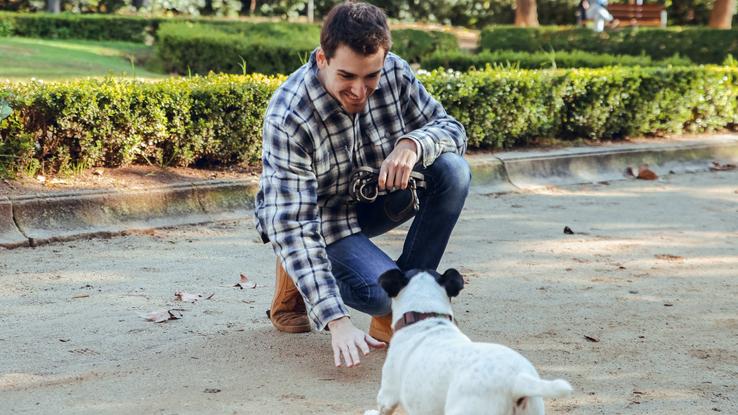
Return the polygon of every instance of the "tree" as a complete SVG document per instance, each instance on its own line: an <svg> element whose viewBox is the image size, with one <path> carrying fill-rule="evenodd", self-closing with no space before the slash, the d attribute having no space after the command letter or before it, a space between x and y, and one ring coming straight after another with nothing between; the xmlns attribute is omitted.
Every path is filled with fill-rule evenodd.
<svg viewBox="0 0 738 415"><path fill-rule="evenodd" d="M61 0L47 0L47 6L46 11L52 13L60 13L61 9Z"/></svg>
<svg viewBox="0 0 738 415"><path fill-rule="evenodd" d="M515 23L516 26L525 27L535 27L539 26L537 11L537 5L536 0L516 0Z"/></svg>
<svg viewBox="0 0 738 415"><path fill-rule="evenodd" d="M733 15L735 11L735 0L716 0L713 7L710 17L709 24L710 28L726 29L730 29Z"/></svg>

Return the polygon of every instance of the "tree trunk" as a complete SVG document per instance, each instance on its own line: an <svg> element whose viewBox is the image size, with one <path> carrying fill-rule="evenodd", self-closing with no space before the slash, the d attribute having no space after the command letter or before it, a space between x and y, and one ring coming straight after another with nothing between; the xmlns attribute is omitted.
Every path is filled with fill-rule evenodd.
<svg viewBox="0 0 738 415"><path fill-rule="evenodd" d="M733 15L735 11L735 0L716 0L711 13L708 27L720 29L730 29Z"/></svg>
<svg viewBox="0 0 738 415"><path fill-rule="evenodd" d="M136 10L140 10L142 8L146 7L148 4L148 0L133 0L133 2L132 3Z"/></svg>
<svg viewBox="0 0 738 415"><path fill-rule="evenodd" d="M61 9L61 0L47 0L47 12L54 13L60 13Z"/></svg>
<svg viewBox="0 0 738 415"><path fill-rule="evenodd" d="M516 4L515 25L522 27L535 27L539 26L537 11L537 5L536 0L516 0Z"/></svg>

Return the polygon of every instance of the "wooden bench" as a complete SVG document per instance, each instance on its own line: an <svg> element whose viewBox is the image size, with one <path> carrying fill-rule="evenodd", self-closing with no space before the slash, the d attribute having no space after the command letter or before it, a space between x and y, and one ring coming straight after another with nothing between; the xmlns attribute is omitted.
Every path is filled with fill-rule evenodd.
<svg viewBox="0 0 738 415"><path fill-rule="evenodd" d="M663 4L616 4L610 3L607 8L614 18L619 20L619 26L649 26L666 27L667 21L667 13Z"/></svg>

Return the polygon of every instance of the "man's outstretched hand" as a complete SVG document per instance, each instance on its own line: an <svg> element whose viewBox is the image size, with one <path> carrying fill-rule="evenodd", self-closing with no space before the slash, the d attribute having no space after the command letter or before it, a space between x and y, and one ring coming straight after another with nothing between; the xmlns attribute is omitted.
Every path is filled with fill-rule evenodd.
<svg viewBox="0 0 738 415"><path fill-rule="evenodd" d="M343 361L346 367L354 367L360 365L360 355L365 355L369 353L371 349L382 349L386 347L386 343L377 340L355 327L348 317L343 317L327 323L331 334L335 366L340 367Z"/></svg>

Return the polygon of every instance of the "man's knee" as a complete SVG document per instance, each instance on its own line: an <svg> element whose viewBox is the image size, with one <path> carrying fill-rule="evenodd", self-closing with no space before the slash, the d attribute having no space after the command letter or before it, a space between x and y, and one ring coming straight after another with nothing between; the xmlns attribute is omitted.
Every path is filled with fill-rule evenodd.
<svg viewBox="0 0 738 415"><path fill-rule="evenodd" d="M436 159L432 165L428 167L436 183L433 185L441 187L437 191L448 192L457 192L465 197L468 193L471 182L471 169L464 157L454 153L444 153Z"/></svg>

